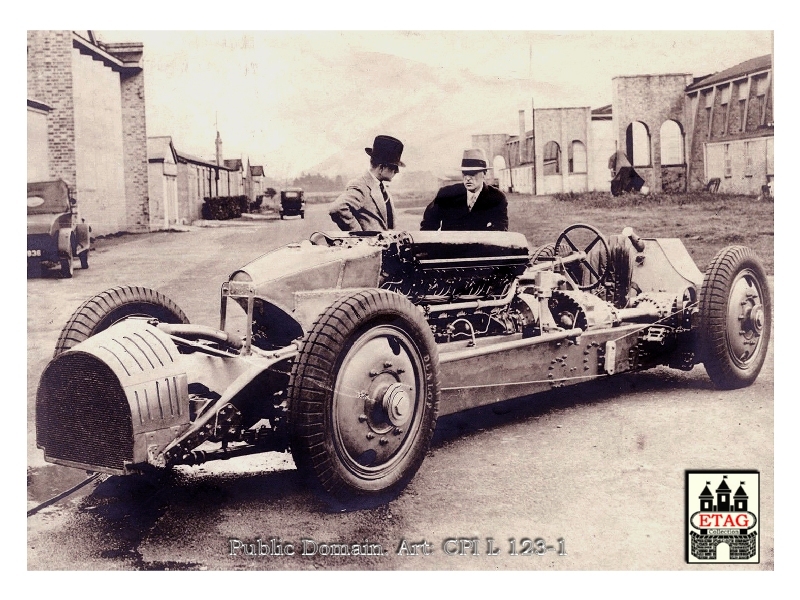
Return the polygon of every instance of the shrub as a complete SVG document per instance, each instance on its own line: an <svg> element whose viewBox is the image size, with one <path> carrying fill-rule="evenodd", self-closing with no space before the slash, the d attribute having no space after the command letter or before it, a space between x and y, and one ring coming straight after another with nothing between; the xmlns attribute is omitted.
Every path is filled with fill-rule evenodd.
<svg viewBox="0 0 800 600"><path fill-rule="evenodd" d="M207 198L204 198L204 202L201 210L203 218L207 220L226 220L240 217L243 212L247 212L248 204L248 200L247 196L238 196Z"/></svg>

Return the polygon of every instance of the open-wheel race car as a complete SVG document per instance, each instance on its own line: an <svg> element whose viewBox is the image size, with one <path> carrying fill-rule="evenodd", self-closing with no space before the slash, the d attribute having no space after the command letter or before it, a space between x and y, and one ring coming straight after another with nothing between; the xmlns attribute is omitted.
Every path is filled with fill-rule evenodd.
<svg viewBox="0 0 800 600"><path fill-rule="evenodd" d="M418 470L427 452L439 416L569 385L664 365L688 371L702 362L716 387L730 389L750 385L758 375L767 353L772 321L770 292L762 263L747 246L731 246L721 250L702 274L679 239L642 239L629 229L608 238L591 226L572 225L554 243L531 251L523 234L507 232L446 232L314 233L310 239L275 249L235 271L221 287L220 328L191 324L175 303L156 291L138 287L115 287L84 302L65 326L39 384L36 405L37 442L48 461L94 471L119 474L289 448L301 473L329 498L352 504L387 500L400 492ZM247 314L243 336L226 331L226 316L231 300Z"/></svg>

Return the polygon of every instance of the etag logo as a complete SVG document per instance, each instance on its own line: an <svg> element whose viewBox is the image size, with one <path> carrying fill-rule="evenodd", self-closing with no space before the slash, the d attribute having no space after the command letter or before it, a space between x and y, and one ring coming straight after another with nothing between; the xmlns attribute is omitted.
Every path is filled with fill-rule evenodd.
<svg viewBox="0 0 800 600"><path fill-rule="evenodd" d="M759 473L755 471L686 471L686 478L686 559L688 563L738 564L759 562L759 535L758 528L759 490Z"/></svg>

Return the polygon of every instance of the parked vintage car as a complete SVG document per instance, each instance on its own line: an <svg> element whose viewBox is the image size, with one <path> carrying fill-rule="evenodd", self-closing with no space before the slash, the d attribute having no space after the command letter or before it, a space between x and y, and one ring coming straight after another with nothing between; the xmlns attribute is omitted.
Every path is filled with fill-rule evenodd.
<svg viewBox="0 0 800 600"><path fill-rule="evenodd" d="M79 258L82 269L87 269L90 244L90 225L79 217L76 199L70 194L68 186L63 180L27 183L27 256L29 277L40 276L42 267L59 266L62 277L69 278L73 276L73 263L75 257Z"/></svg>
<svg viewBox="0 0 800 600"><path fill-rule="evenodd" d="M281 201L280 210L280 217L282 220L286 216L294 216L299 215L303 220L305 213L305 202L304 191L300 188L293 187L282 190L280 197Z"/></svg>
<svg viewBox="0 0 800 600"><path fill-rule="evenodd" d="M641 238L629 229L607 238L594 228L578 224L565 229L555 242L531 252L523 234L508 232L316 232L309 239L273 250L235 271L221 287L220 328L190 324L182 310L162 294L146 288L119 286L87 300L66 324L37 390L36 418L37 442L50 462L114 474L290 448L298 468L325 495L356 506L392 498L410 481L425 457L439 416L561 387L664 365L688 371L701 362L718 389L747 387L757 378L766 356L772 324L772 299L762 263L747 246L730 246L719 252L703 275L679 239ZM225 331L230 300L248 315L244 337Z"/></svg>

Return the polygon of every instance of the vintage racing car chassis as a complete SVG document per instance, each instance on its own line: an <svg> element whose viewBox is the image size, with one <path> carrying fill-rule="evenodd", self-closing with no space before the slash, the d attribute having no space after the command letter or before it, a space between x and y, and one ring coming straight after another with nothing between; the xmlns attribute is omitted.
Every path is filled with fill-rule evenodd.
<svg viewBox="0 0 800 600"><path fill-rule="evenodd" d="M64 327L53 358L41 377L36 406L37 441L48 461L116 475L259 452L291 450L298 469L324 494L343 502L385 500L399 493L417 471L429 447L438 416L569 385L663 365L687 371L702 362L716 386L729 389L749 385L757 377L766 355L772 320L770 293L761 261L745 246L722 249L702 275L679 239L641 239L629 229L608 239L587 224L568 227L554 243L531 252L524 235L504 232L385 232L374 234L316 233L308 240L278 248L234 272L221 288L220 328L192 324L172 301L150 288L116 287L86 301ZM248 316L243 338L225 331L229 303L237 303Z"/></svg>

